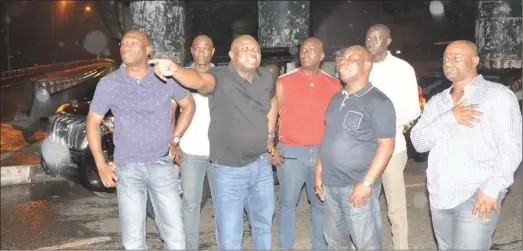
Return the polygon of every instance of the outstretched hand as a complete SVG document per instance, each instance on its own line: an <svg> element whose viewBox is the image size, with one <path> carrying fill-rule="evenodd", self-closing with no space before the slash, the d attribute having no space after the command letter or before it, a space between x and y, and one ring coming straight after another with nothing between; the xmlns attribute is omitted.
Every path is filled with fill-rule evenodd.
<svg viewBox="0 0 523 251"><path fill-rule="evenodd" d="M167 58L158 58L156 59L152 59L148 61L148 64L153 64L155 65L154 70L155 74L161 79L166 82L166 77L171 77L178 69L179 65Z"/></svg>

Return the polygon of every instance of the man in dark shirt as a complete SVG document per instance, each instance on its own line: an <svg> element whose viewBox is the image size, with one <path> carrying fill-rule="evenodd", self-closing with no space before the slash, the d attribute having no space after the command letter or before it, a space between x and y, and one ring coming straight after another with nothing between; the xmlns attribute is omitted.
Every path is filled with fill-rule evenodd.
<svg viewBox="0 0 523 251"><path fill-rule="evenodd" d="M209 95L211 123L209 127L210 159L213 164L215 205L215 214L219 235L219 245L221 249L241 249L243 236L243 211L246 210L251 224L253 249L271 249L272 220L274 212L274 183L271 162L271 157L267 153L267 149L271 154L274 150L274 135L278 105L275 93L275 81L270 72L260 66L261 57L259 45L252 36L242 35L233 41L229 55L232 62L227 66L212 68L208 74L184 68L168 59L155 59L150 62L156 64L155 71L159 77L171 76L188 88L195 89L202 94Z"/></svg>
<svg viewBox="0 0 523 251"><path fill-rule="evenodd" d="M395 112L392 102L380 91L368 82L370 71L372 67L372 56L363 46L352 46L345 51L340 66L341 79L347 84L345 90L339 92L333 96L327 109L326 118L326 129L320 147L320 151L315 172L315 190L319 197L325 202L324 213L324 234L329 248L338 249L351 249L352 241L357 249L382 249L382 227L379 202L379 194L381 187L380 176L387 164L394 150L395 124Z"/></svg>
<svg viewBox="0 0 523 251"><path fill-rule="evenodd" d="M88 141L101 179L105 187L116 187L123 246L127 249L140 250L147 249L146 238L146 202L149 194L156 216L156 222L166 249L185 249L185 239L182 218L182 205L179 193L179 168L173 164L173 157L168 155L169 144L176 144L176 138L181 137L191 122L195 109L194 99L187 90L171 79L165 82L160 81L155 75L153 69L147 62L152 50L147 36L142 32L134 30L126 33L121 42L120 52L123 63L119 69L102 79L97 86L88 114L86 126ZM115 121L113 139L115 146L114 163L107 163L101 148L100 127L109 108L113 114ZM174 132L171 123L173 98L182 109Z"/></svg>

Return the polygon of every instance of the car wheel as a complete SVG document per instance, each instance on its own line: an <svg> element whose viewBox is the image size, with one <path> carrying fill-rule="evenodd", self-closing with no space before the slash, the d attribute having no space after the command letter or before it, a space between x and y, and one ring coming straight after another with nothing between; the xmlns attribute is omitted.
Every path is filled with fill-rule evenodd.
<svg viewBox="0 0 523 251"><path fill-rule="evenodd" d="M91 191L92 193L101 198L108 199L112 199L116 198L116 193L99 192L95 191Z"/></svg>
<svg viewBox="0 0 523 251"><path fill-rule="evenodd" d="M202 198L200 208L200 210L202 210L206 204L208 200L211 195L210 187L209 185L208 178L209 177L205 176L203 184L202 194Z"/></svg>

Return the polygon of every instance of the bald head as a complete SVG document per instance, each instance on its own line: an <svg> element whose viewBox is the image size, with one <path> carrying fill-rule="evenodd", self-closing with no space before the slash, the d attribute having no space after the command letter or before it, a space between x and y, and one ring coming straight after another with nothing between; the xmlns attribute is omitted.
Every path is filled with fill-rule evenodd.
<svg viewBox="0 0 523 251"><path fill-rule="evenodd" d="M212 39L206 35L202 34L195 37L192 44L191 48L191 52L193 59L194 64L199 67L196 69L207 70L210 66L212 57L215 51Z"/></svg>
<svg viewBox="0 0 523 251"><path fill-rule="evenodd" d="M477 66L479 63L478 51L477 47L473 42L465 40L458 40L449 44L446 48L443 57L443 67L444 73L447 78L454 83L466 81L470 80L477 76Z"/></svg>
<svg viewBox="0 0 523 251"><path fill-rule="evenodd" d="M372 63L372 54L364 47L359 45L355 45L350 47L345 50L344 57L349 53L350 54L355 54L360 55L361 60L364 60L361 62L368 62Z"/></svg>
<svg viewBox="0 0 523 251"><path fill-rule="evenodd" d="M323 45L322 41L317 38L313 37L308 37L310 38L305 39L300 47L299 59L300 57L300 64L302 68L309 71L313 73L319 69L321 62L325 57Z"/></svg>
<svg viewBox="0 0 523 251"><path fill-rule="evenodd" d="M192 47L197 47L198 44L204 43L208 45L212 48L214 48L213 42L211 38L208 36L204 34L199 34L201 35L197 35L193 40Z"/></svg>
<svg viewBox="0 0 523 251"><path fill-rule="evenodd" d="M261 61L261 56L260 47L258 43L252 36L248 35L242 35L233 40L229 54L232 63L237 70L244 73L253 74L260 65Z"/></svg>
<svg viewBox="0 0 523 251"><path fill-rule="evenodd" d="M127 37L132 38L134 38L138 40L143 44L146 46L148 46L150 45L150 41L148 36L143 32L139 30L130 30L123 36L122 41Z"/></svg>
<svg viewBox="0 0 523 251"><path fill-rule="evenodd" d="M391 43L391 37L389 28L385 25L381 24L372 25L368 30L366 34L365 46L370 52L373 56L375 62L379 62L385 59L388 51L388 47Z"/></svg>
<svg viewBox="0 0 523 251"><path fill-rule="evenodd" d="M120 44L120 52L122 60L125 65L130 66L148 67L147 62L152 52L149 39L147 35L143 32L138 30L131 30L126 33L123 37Z"/></svg>
<svg viewBox="0 0 523 251"><path fill-rule="evenodd" d="M447 47L447 49L459 48L461 50L466 51L473 57L477 57L478 55L478 49L475 43L472 42L468 40L458 40L451 42Z"/></svg>
<svg viewBox="0 0 523 251"><path fill-rule="evenodd" d="M374 31L378 31L383 34L384 37L386 38L390 38L391 36L390 30L387 25L381 24L375 24L368 29L367 33Z"/></svg>
<svg viewBox="0 0 523 251"><path fill-rule="evenodd" d="M320 39L313 37L309 37L303 41L302 46L307 45L311 45L316 47L323 52L324 48L323 47L323 43Z"/></svg>
<svg viewBox="0 0 523 251"><path fill-rule="evenodd" d="M257 41L250 35L240 35L239 37L235 38L232 42L231 46L231 50L234 50L237 46L248 43L249 44L255 44L259 49L259 45Z"/></svg>
<svg viewBox="0 0 523 251"><path fill-rule="evenodd" d="M340 65L340 74L341 80L349 85L352 83L366 83L368 80L371 68L372 68L372 56L366 48L362 46L357 45L349 47L345 50L342 61Z"/></svg>

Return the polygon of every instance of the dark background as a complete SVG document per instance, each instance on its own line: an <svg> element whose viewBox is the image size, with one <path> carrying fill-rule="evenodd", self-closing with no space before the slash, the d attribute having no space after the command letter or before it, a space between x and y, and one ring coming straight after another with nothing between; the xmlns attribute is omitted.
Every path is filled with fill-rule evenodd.
<svg viewBox="0 0 523 251"><path fill-rule="evenodd" d="M382 1L310 1L310 34L323 40L329 56L335 49L355 44L363 44L365 33L369 26L376 23L386 23L392 30L393 42L390 48L392 52L400 49L402 57L412 62L431 60L437 60L441 57L444 45L436 46L435 42L462 39L474 40L476 1L449 1L445 5L445 17L437 19L433 17L429 10L428 1L386 0ZM83 40L90 31L101 30L107 37L109 54L100 54L119 60L119 53L117 41L107 27L96 4L90 1L11 1L2 3L2 26L0 30L2 49L0 53L0 71L7 70L7 37L10 42L11 69L28 67L33 65L92 58L97 57L84 49ZM250 34L256 37L258 25L258 1L186 1L187 46L195 35L202 33L208 34L215 42L217 57L226 57L234 34ZM7 12L11 18L8 34L7 24L4 19ZM85 6L90 6L92 10L86 11Z"/></svg>

